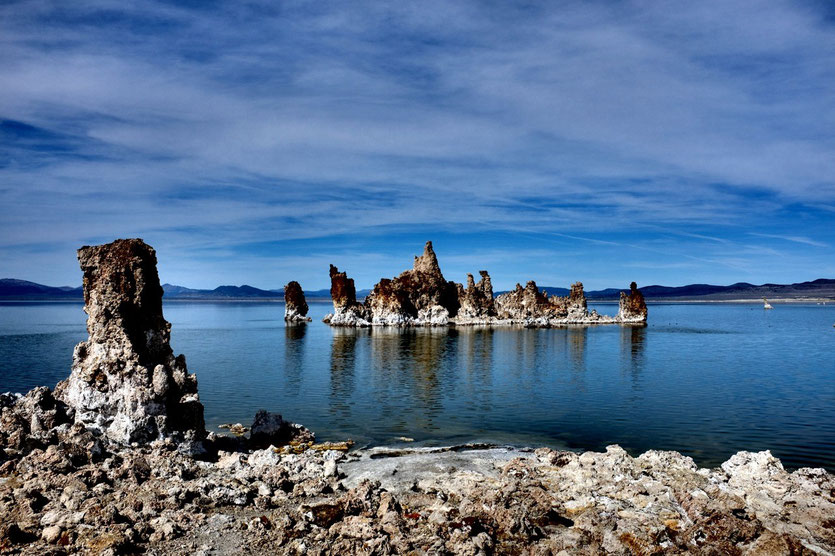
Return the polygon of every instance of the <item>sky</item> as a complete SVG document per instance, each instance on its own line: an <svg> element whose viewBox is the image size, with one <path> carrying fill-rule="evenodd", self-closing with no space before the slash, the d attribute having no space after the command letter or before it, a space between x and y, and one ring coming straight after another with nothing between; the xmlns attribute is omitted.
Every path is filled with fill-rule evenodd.
<svg viewBox="0 0 835 556"><path fill-rule="evenodd" d="M489 269L496 290L533 279L541 286L565 286L580 279L590 289L654 284L795 282L835 276L835 5L827 1L722 1L376 2L127 2L106 0L42 1L0 3L0 275L52 285L80 285L76 248L124 237L140 237L156 248L161 281L197 288L246 284L269 289L297 279L305 289L328 288L328 263L336 264L364 288L408 268L427 240L432 240L446 278L464 282L467 272Z"/></svg>

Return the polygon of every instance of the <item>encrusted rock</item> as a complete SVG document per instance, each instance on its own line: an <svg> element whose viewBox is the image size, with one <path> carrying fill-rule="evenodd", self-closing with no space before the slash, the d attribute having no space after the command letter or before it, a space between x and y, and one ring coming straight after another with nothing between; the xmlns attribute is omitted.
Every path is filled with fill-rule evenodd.
<svg viewBox="0 0 835 556"><path fill-rule="evenodd" d="M188 372L184 355L175 357L170 346L170 324L164 319L162 311L162 291L157 272L155 250L139 239L126 239L107 244L79 249L78 256L83 274L83 286L89 338L75 347L71 376L56 387L56 397L75 411L75 421L120 443L147 442L161 436L175 435L187 442L197 441L206 436L203 415L203 407L198 398L196 377Z"/></svg>
<svg viewBox="0 0 835 556"><path fill-rule="evenodd" d="M285 309L285 313L284 320L288 322L307 322L311 320L307 315L309 309L305 297L304 293L300 285L297 281L291 281L284 287Z"/></svg>
<svg viewBox="0 0 835 556"><path fill-rule="evenodd" d="M412 269L405 271L393 279L382 279L374 288L364 304L371 314L373 324L396 325L419 323L434 325L446 325L451 315L458 312L458 293L456 284L446 281L442 274L431 241L426 243L423 254L415 257Z"/></svg>
<svg viewBox="0 0 835 556"><path fill-rule="evenodd" d="M63 424L69 423L69 410L64 403L55 399L51 390L46 387L37 387L29 392L24 396L17 394L0 394L0 446L25 452L34 448L43 446L53 440L56 434L54 429Z"/></svg>
<svg viewBox="0 0 835 556"><path fill-rule="evenodd" d="M492 285L489 274L485 269L478 272L482 278L476 284L472 274L467 274L467 288L465 289L458 284L457 290L459 306L457 316L464 318L480 318L496 316Z"/></svg>
<svg viewBox="0 0 835 556"><path fill-rule="evenodd" d="M347 272L340 272L336 266L330 264L331 294L335 313L324 316L323 321L332 325L361 326L368 326L370 323L368 319L368 312L363 304L358 303L356 299L356 290L353 279L347 277Z"/></svg>
<svg viewBox="0 0 835 556"><path fill-rule="evenodd" d="M630 285L630 293L621 292L620 295L618 318L624 322L645 322L647 318L647 307L643 296L637 287L637 283L633 282Z"/></svg>
<svg viewBox="0 0 835 556"><path fill-rule="evenodd" d="M325 317L324 322L334 325L345 326L393 325L398 326L472 325L481 324L495 325L520 324L531 327L561 326L571 324L645 323L646 319L646 306L640 293L634 287L625 311L622 299L621 311L616 317L602 316L595 311L589 313L582 283L578 282L572 285L568 297L549 296L538 288L534 281L529 281L524 289L517 283L515 290L494 298L491 280L487 270L479 271L481 279L476 283L472 275L467 274L467 286L444 279L431 242L427 242L422 255L415 258L413 268L392 279L383 278L375 286L363 304L356 302L354 282L332 265L330 271L334 313Z"/></svg>

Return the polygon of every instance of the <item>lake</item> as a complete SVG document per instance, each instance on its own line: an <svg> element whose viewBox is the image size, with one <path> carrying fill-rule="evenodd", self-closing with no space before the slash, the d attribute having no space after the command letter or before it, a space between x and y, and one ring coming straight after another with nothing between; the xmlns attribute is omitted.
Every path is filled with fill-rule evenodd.
<svg viewBox="0 0 835 556"><path fill-rule="evenodd" d="M243 303L166 302L163 312L172 325L172 347L186 356L189 370L197 374L208 428L232 421L248 425L257 409L268 409L314 430L320 440L352 439L359 445L398 445L407 437L424 446L474 441L601 451L607 444L618 443L634 455L649 449L677 450L693 457L702 466L716 466L738 450L771 450L788 467L815 466L835 470L835 305L779 304L770 312L755 304L651 304L647 328L604 326L564 329L478 328L334 330L319 322L331 304L311 303L311 324L285 327L282 303L247 302ZM81 303L0 303L0 391L25 391L37 385L53 386L69 374L74 344L86 338ZM589 304L602 313L614 314L617 306Z"/></svg>

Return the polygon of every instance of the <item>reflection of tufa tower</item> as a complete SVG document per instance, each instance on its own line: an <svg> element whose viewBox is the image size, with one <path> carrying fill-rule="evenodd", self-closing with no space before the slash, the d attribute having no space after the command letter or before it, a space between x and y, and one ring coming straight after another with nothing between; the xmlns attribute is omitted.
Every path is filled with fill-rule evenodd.
<svg viewBox="0 0 835 556"><path fill-rule="evenodd" d="M569 328L565 330L568 339L569 355L572 361L574 368L579 371L585 370L586 366L586 350L588 327L578 327L576 328Z"/></svg>
<svg viewBox="0 0 835 556"><path fill-rule="evenodd" d="M622 327L621 332L621 343L622 357L624 364L629 366L633 379L633 383L637 379L644 366L644 357L645 343L647 330L645 326L637 325L627 325Z"/></svg>
<svg viewBox="0 0 835 556"><path fill-rule="evenodd" d="M307 326L300 324L289 323L284 328L285 332L284 345L284 363L283 368L285 379L283 387L286 393L293 396L298 395L300 392L302 381L302 370L304 366L305 338L307 330Z"/></svg>
<svg viewBox="0 0 835 556"><path fill-rule="evenodd" d="M342 328L333 330L330 361L330 395L329 412L332 417L343 422L350 422L353 418L351 401L354 395L357 367L356 358L357 344L360 336L367 338L367 331L361 330Z"/></svg>

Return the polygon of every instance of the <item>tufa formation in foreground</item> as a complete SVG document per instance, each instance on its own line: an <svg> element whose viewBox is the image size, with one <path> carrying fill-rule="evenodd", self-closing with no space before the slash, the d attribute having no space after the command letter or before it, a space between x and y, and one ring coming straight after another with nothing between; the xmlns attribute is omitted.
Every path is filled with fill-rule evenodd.
<svg viewBox="0 0 835 556"><path fill-rule="evenodd" d="M308 322L312 319L307 317L308 309L304 293L300 285L297 281L291 281L284 287L285 309L285 313L284 320L289 323Z"/></svg>
<svg viewBox="0 0 835 556"><path fill-rule="evenodd" d="M519 324L531 327L546 327L579 324L646 324L647 308L643 297L633 281L629 294L621 293L619 312L615 317L600 315L595 311L588 311L582 283L578 282L572 285L568 296L549 296L538 288L535 282L529 281L524 288L517 283L515 290L494 297L490 276L486 270L479 271L480 280L476 283L471 273L467 277L467 286L444 279L430 240L426 243L423 254L415 258L413 268L392 279L382 278L363 303L357 302L353 280L331 264L330 271L334 311L323 320L334 326L367 326L380 325L413 326L472 325L500 325Z"/></svg>
<svg viewBox="0 0 835 556"><path fill-rule="evenodd" d="M170 324L162 317L162 291L157 272L155 251L140 239L125 239L105 245L79 248L78 257L83 273L83 286L89 339L75 346L71 376L56 386L56 397L73 410L76 423L119 443L146 442L161 436L177 436L181 441L195 443L206 437L202 405L198 399L196 377L188 372L184 355L175 357L170 346Z"/></svg>

